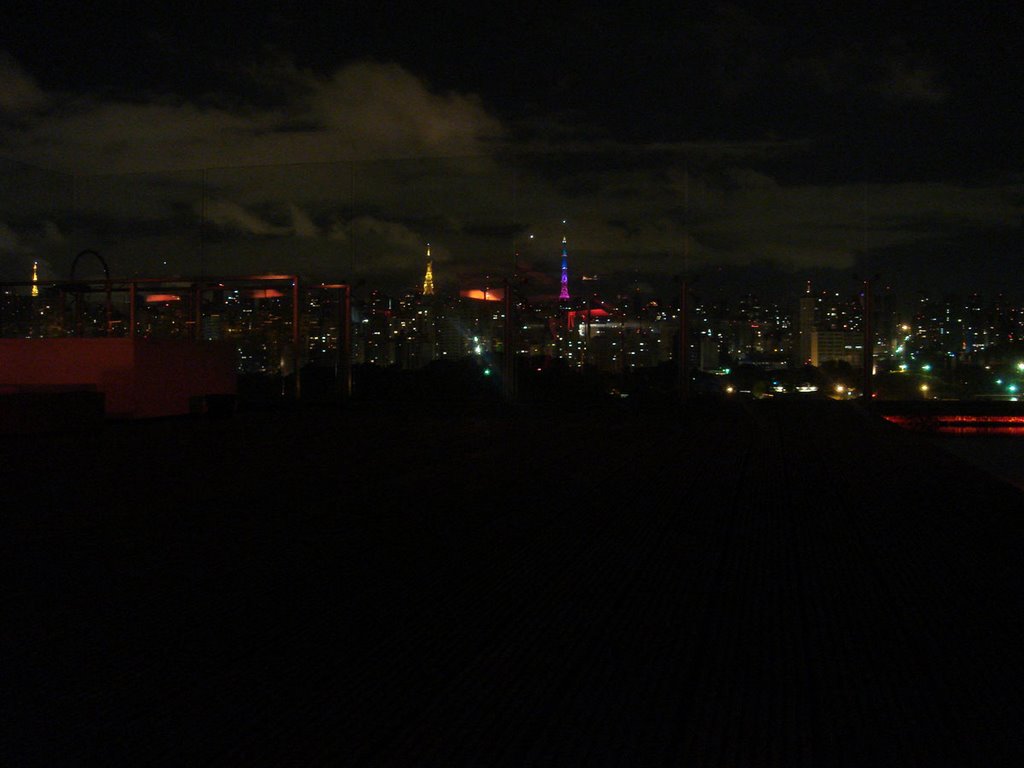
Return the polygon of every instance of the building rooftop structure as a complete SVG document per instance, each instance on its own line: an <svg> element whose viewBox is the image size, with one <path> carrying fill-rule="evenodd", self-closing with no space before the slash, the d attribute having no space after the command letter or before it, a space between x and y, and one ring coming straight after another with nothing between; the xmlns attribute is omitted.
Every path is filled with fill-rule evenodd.
<svg viewBox="0 0 1024 768"><path fill-rule="evenodd" d="M1023 498L1015 487L848 402L778 400L687 404L664 409L554 408L356 402L347 407L243 411L222 419L193 417L105 424L94 431L0 438L5 500L1 526L5 606L2 763L16 765L163 763L409 765L1011 765L1024 759L1019 726L1024 711Z"/></svg>

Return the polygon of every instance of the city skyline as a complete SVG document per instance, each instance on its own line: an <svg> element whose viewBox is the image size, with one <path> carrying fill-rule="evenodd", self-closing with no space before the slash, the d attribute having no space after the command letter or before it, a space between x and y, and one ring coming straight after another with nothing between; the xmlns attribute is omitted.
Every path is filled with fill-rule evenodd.
<svg viewBox="0 0 1024 768"><path fill-rule="evenodd" d="M384 294L398 298L422 293L475 298L500 297L506 280L511 284L515 295L528 302L552 303L572 299L610 302L638 298L666 306L678 302L680 275L659 281L638 274L610 276L576 271L569 278L567 237L562 235L558 260L549 257L546 272L523 260L521 248L515 247L511 262L491 271L483 270L456 272L442 270L435 279L430 243L425 243L426 256L403 272L374 283L356 273L355 278L303 273L280 269L267 272L252 271L253 275L295 274L305 288L341 280L349 285L354 295ZM689 271L688 292L714 304L742 303L752 297L765 303L796 308L798 300L808 295L855 301L863 292L865 278L871 280L873 294L887 296L894 310L909 318L926 303L964 304L980 302L1014 304L1024 299L1011 285L1001 284L984 291L978 283L931 291L921 288L910 291L877 273L871 276L851 275L841 277L818 270L805 270L800 274L773 275L770 280L755 268L745 267L747 281L721 277L722 267L707 272ZM89 249L76 255L77 279L98 284L107 276L124 286L133 281L178 283L242 278L242 272L176 274L169 272L125 275L109 270L106 258ZM30 272L2 282L10 290L31 285L32 295L38 295L38 285L68 285L68 275L40 274L38 258L29 261ZM82 256L94 254L100 258L89 258L79 267ZM529 234L526 242L536 244L536 236Z"/></svg>
<svg viewBox="0 0 1024 768"><path fill-rule="evenodd" d="M506 305L506 286L453 291L435 290L431 251L427 248L423 283L391 295L371 285L356 294L351 285L314 283L295 275L233 276L126 280L121 278L63 281L33 280L0 286L0 320L5 338L59 338L71 335L236 341L240 371L270 373L280 370L290 358L281 345L290 342L311 365L338 365L342 290L351 315L352 362L417 369L436 359L455 360L503 351L511 341L519 358L563 359L572 367L596 366L598 370L650 368L676 359L680 324L678 296L667 300L638 293L528 296L514 283ZM861 294L820 289L807 282L797 301L776 302L764 295L708 296L688 290L689 344L697 368L710 370L745 362L764 367L792 368L840 361L861 369L865 328L864 305ZM882 284L872 283L871 331L877 361L904 369L925 364L943 369L952 364L972 368L1011 361L1021 370L1021 341L1024 337L1024 305L1002 296L920 296L909 306ZM513 318L511 328L504 316L510 306ZM983 375L997 384L999 374Z"/></svg>

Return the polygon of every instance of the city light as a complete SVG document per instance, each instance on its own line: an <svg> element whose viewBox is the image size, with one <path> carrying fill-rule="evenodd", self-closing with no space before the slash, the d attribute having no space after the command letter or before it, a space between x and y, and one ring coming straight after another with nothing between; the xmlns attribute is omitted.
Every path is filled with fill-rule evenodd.
<svg viewBox="0 0 1024 768"><path fill-rule="evenodd" d="M559 302L557 289L537 303L517 293L512 323L496 305L506 291L485 287L500 276L468 277L481 289L457 289L446 295L435 294L446 276L432 269L433 249L428 243L425 262L417 259L420 279L402 297L386 296L376 289L354 301L351 308L351 363L418 369L432 361L472 358L486 363L488 355L512 343L518 356L565 360L570 366L618 374L671 362L678 353L678 314L650 296L599 297L597 292L571 303ZM300 329L301 364L338 365L338 304L321 291L325 285L306 287L299 312L292 314L292 295L281 287L220 279L200 287L141 280L136 288L136 327L140 334L238 341L239 370L246 373L273 373L295 364L292 353L281 353L294 326ZM698 301L693 307L689 361L699 376L730 376L739 369L745 377L719 392L754 397L819 392L808 376L783 382L796 365L820 364L833 379L824 390L831 398L844 400L862 394L840 379L850 375L829 366L839 363L858 369L863 362L863 339L857 326L857 308L844 308L838 293L819 313L827 318L810 325L818 337L815 358L801 349L800 332L784 307L759 303L756 296L745 296L738 313ZM884 399L906 388L888 388L887 375L919 373L910 389L931 398L931 374L944 368L929 361L952 355L957 362L942 396L1009 398L1024 390L1024 357L976 359L976 353L991 343L977 341L986 328L964 329L963 337L949 340L948 316L936 314L914 333L877 337L877 366L870 368ZM971 368L1010 371L1018 379L967 378ZM89 327L124 328L127 320L116 315L109 319L89 317ZM554 286L560 271L556 256L548 267ZM732 335L720 323L732 322L739 331ZM1005 336L1010 344L1023 334L1012 333ZM498 376L493 366L483 376ZM45 307L33 307L42 317Z"/></svg>

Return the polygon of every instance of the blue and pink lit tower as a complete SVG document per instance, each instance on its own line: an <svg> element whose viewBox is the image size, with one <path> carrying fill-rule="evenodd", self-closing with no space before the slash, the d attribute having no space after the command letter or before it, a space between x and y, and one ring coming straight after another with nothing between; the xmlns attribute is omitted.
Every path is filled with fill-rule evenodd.
<svg viewBox="0 0 1024 768"><path fill-rule="evenodd" d="M562 246L561 279L560 277L561 284L559 298L560 301L568 301L570 298L568 287L568 268L567 239L563 235Z"/></svg>

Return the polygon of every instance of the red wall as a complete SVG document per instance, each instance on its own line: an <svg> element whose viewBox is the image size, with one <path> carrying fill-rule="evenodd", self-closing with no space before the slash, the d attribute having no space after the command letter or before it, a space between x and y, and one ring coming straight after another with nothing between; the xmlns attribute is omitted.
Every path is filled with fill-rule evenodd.
<svg viewBox="0 0 1024 768"><path fill-rule="evenodd" d="M0 339L0 391L31 391L43 389L83 387L96 389L105 395L105 411L108 416L136 418L188 414L192 397L213 394L237 394L236 356L231 345L217 342L197 342L139 339L66 339Z"/></svg>

